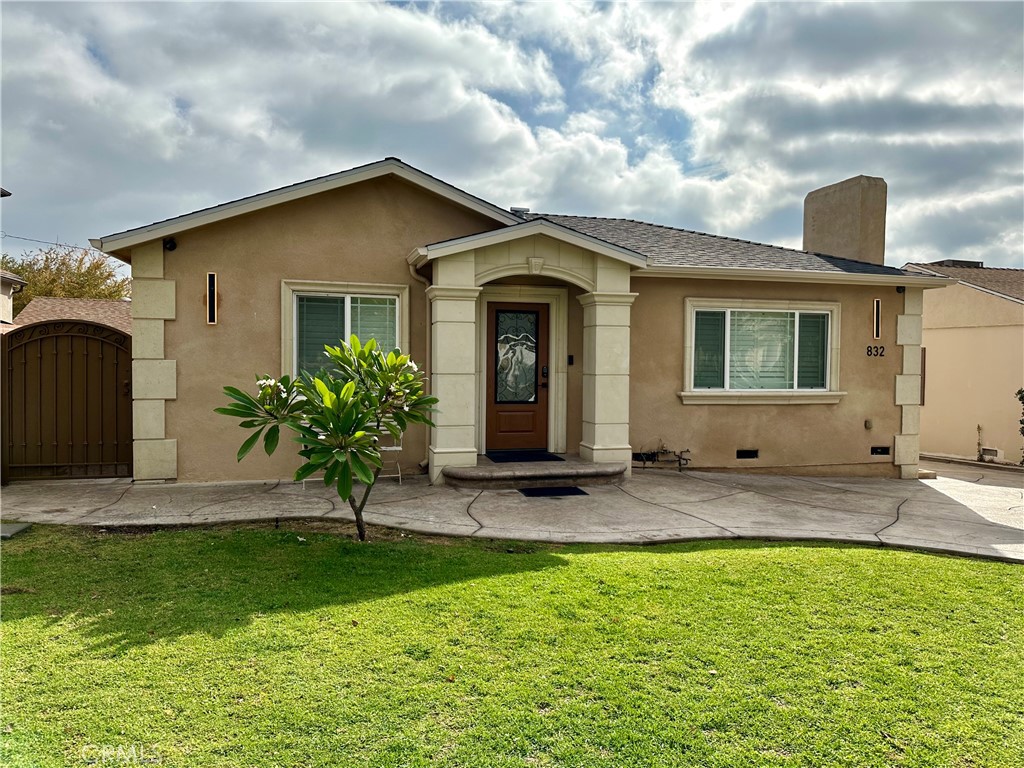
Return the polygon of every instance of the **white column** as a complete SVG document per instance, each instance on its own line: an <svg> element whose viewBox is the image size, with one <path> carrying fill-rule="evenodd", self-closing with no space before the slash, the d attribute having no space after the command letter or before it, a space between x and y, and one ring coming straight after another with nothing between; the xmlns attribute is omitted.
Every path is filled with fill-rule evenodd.
<svg viewBox="0 0 1024 768"><path fill-rule="evenodd" d="M476 437L476 302L481 289L477 287L434 285L425 291L431 304L431 394L439 400L432 418L435 425L432 429L429 450L429 476L432 483L440 484L444 482L441 472L444 466L475 466L477 458Z"/></svg>
<svg viewBox="0 0 1024 768"><path fill-rule="evenodd" d="M577 297L583 307L583 425L580 458L595 462L623 462L629 468L631 464L631 450L629 439L630 307L637 294L625 292L592 292Z"/></svg>

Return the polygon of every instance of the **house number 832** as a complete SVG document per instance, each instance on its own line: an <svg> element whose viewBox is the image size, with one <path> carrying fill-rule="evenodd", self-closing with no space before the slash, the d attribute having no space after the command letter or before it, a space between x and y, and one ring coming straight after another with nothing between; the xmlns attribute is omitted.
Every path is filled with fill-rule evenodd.
<svg viewBox="0 0 1024 768"><path fill-rule="evenodd" d="M885 352L885 347L883 346L870 345L866 347L866 352L867 356L871 356L880 357L884 356Z"/></svg>

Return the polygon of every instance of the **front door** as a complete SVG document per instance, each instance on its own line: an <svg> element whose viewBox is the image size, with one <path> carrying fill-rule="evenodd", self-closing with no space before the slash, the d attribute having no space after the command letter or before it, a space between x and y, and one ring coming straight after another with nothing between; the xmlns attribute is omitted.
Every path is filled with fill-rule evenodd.
<svg viewBox="0 0 1024 768"><path fill-rule="evenodd" d="M486 450L537 449L548 449L548 376L549 371L548 348L548 304L496 303L492 302L488 305Z"/></svg>

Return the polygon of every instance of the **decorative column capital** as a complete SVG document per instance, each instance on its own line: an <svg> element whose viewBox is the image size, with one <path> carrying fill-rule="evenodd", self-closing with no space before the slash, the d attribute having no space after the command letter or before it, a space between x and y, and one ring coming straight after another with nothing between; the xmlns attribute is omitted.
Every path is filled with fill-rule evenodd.
<svg viewBox="0 0 1024 768"><path fill-rule="evenodd" d="M577 298L581 305L585 307L597 305L608 305L631 306L635 299L640 294L628 292L592 292L579 295Z"/></svg>
<svg viewBox="0 0 1024 768"><path fill-rule="evenodd" d="M482 289L479 287L464 287L431 285L426 289L425 293L427 297L432 303L437 300L446 300L471 301L475 302Z"/></svg>

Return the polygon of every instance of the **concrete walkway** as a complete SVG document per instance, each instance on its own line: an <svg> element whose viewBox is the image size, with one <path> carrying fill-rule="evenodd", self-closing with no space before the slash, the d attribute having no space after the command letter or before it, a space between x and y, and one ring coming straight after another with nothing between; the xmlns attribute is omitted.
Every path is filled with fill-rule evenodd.
<svg viewBox="0 0 1024 768"><path fill-rule="evenodd" d="M928 462L938 479L917 481L847 478L807 478L714 473L695 471L638 470L625 485L586 488L589 495L563 498L527 498L515 491L464 491L428 485L422 476L407 478L404 484L382 479L374 490L366 514L367 523L429 534L554 542L645 543L724 538L816 539L887 545L982 556L1024 562L1024 473ZM333 491L320 484L260 483L133 485L125 481L91 481L17 482L2 490L0 515L6 521L102 526L174 525L290 518L329 518L352 521L352 516Z"/></svg>

